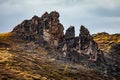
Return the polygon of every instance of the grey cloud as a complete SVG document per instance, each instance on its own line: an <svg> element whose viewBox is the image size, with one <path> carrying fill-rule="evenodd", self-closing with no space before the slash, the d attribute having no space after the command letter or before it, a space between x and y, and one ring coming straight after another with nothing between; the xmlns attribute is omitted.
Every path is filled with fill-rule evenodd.
<svg viewBox="0 0 120 80"><path fill-rule="evenodd" d="M109 9L101 7L99 7L95 8L96 9L89 11L91 12L95 15L106 17L120 17L120 9L119 11L120 7L118 7L114 9Z"/></svg>
<svg viewBox="0 0 120 80"><path fill-rule="evenodd" d="M71 25L76 26L76 30L78 31L76 33L78 36L79 30L80 25L84 25L87 26L88 29L90 29L91 33L95 33L99 31L103 31L106 30L106 26L110 26L110 29L106 32L112 32L119 31L120 33L120 28L118 27L120 22L120 20L119 19L115 19L120 16L119 8L120 2L119 0L18 0L0 0L0 12L1 10L0 17L0 22L3 22L1 23L0 24L0 32L10 31L11 29L25 19L29 19L30 18L34 15L36 15L40 16L46 11L51 12L49 11L55 10L59 12L60 12L61 17L60 18L61 23L65 26L65 29ZM113 27L113 26L119 29L115 30ZM115 17L117 17L115 18L110 18L112 17L110 16Z"/></svg>

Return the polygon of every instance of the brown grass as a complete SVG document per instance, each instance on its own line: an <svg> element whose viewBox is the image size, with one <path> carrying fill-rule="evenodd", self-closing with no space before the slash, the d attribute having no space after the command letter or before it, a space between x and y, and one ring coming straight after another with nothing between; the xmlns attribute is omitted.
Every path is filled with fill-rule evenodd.
<svg viewBox="0 0 120 80"><path fill-rule="evenodd" d="M120 35L116 34L110 34L112 35L109 34L99 33L94 36L94 40L99 44L99 48L103 50L105 52L109 52L109 50L113 44L120 43Z"/></svg>
<svg viewBox="0 0 120 80"><path fill-rule="evenodd" d="M10 50L6 48L4 49L0 49L0 80L112 80L112 78L111 77L107 77L103 75L96 72L96 71L85 68L79 68L71 69L71 64L67 64L58 60L55 59L49 55L48 56L49 51L48 53L44 48L40 47L40 46L33 50L32 51L34 52L22 50L21 51L20 47L24 46L24 43L16 42L18 41L14 42L13 41L10 36L13 35L10 33L6 33L4 34L0 34L0 41L1 43L5 43L11 45L15 47L15 49L10 49ZM51 54L53 52L55 52L51 50ZM75 67L74 63L73 65L72 63L73 67ZM78 66L80 66L79 64Z"/></svg>

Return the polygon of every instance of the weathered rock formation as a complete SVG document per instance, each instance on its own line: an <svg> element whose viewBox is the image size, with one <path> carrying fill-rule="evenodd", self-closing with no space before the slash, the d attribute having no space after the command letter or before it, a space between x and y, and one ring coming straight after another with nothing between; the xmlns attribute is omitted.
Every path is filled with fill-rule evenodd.
<svg viewBox="0 0 120 80"><path fill-rule="evenodd" d="M62 46L64 47L62 47L63 57L67 59L67 60L71 60L71 61L79 63L83 57L87 59L86 60L96 61L100 61L105 62L104 55L102 51L98 48L98 44L94 41L92 35L91 37L90 33L87 28L86 28L82 25L81 25L79 37L75 37L75 33L74 28L73 26L68 28L66 31L65 36L62 42L64 42Z"/></svg>
<svg viewBox="0 0 120 80"><path fill-rule="evenodd" d="M94 41L88 30L89 29L87 29L82 25L80 30L79 39L79 49L81 54L85 54L90 55L90 59L95 60L96 62L97 57L97 53L98 47L97 43Z"/></svg>
<svg viewBox="0 0 120 80"><path fill-rule="evenodd" d="M20 24L15 27L12 32L16 35L14 36L17 36L17 39L25 40L30 41L39 41L43 40L47 42L50 46L54 46L53 47L58 45L59 40L63 37L63 30L64 30L63 26L59 21L59 13L55 11L53 11L53 13L52 11L49 15L46 11L41 17L35 16L31 19L29 20L25 20Z"/></svg>
<svg viewBox="0 0 120 80"><path fill-rule="evenodd" d="M43 36L44 40L48 42L51 46L57 46L59 42L59 41L63 36L63 31L64 29L61 23L59 23L59 13L55 12L51 12L50 14L46 16L47 18L46 22L45 20L46 24L46 25L43 30Z"/></svg>
<svg viewBox="0 0 120 80"><path fill-rule="evenodd" d="M48 45L53 48L55 47L55 50L57 47L58 52L59 50L63 58L64 58L71 61L78 63L80 62L83 57L83 56L87 56L85 57L87 60L98 61L96 60L101 59L101 61L103 61L101 57L99 56L102 56L102 51L100 51L96 42L95 42L90 34L90 33L87 28L86 28L82 25L80 29L80 32L79 37L75 37L75 30L74 26L70 26L66 31L65 36L63 32L64 28L62 24L60 23L59 18L60 16L58 12L54 11L50 13L45 12L41 17L36 16L32 17L33 18L29 20L25 20L20 24L15 27L12 32L15 35L12 37L17 36L14 38L20 39L18 40L23 40L36 42L44 45L45 47L44 41L47 42Z"/></svg>

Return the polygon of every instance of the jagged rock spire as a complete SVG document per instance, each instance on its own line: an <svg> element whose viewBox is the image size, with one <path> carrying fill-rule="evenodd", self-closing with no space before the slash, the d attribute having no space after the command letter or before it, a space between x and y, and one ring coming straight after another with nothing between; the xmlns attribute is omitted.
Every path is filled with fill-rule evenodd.
<svg viewBox="0 0 120 80"><path fill-rule="evenodd" d="M75 30L74 26L71 26L66 30L65 37L66 40L69 39L75 38Z"/></svg>
<svg viewBox="0 0 120 80"><path fill-rule="evenodd" d="M90 34L89 30L85 27L82 25L81 25L79 37L79 49L81 54L89 55L90 59L96 61L98 56L97 57L98 54L98 49L99 51L98 46L99 45L95 42Z"/></svg>
<svg viewBox="0 0 120 80"><path fill-rule="evenodd" d="M89 31L85 26L81 25L80 32L81 35L90 35L90 32Z"/></svg>

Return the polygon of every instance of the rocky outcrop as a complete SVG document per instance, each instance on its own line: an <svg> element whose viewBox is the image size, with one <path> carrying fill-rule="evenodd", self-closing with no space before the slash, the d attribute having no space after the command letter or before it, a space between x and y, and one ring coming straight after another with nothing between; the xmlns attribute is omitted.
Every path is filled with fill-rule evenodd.
<svg viewBox="0 0 120 80"><path fill-rule="evenodd" d="M79 63L83 60L89 60L94 62L94 61L96 62L97 61L105 63L104 55L102 51L98 48L98 44L94 41L92 35L91 37L90 33L87 28L86 28L82 25L81 25L79 37L75 37L75 33L74 28L73 26L69 27L66 31L64 39L62 42L64 42L62 46L63 46L62 49L62 53L64 54L62 54L64 58L73 62Z"/></svg>
<svg viewBox="0 0 120 80"><path fill-rule="evenodd" d="M58 12L54 11L50 13L46 12L40 17L36 16L33 16L32 19L28 20L25 20L20 24L15 27L12 32L15 35L12 37L17 36L14 38L17 38L19 40L32 41L38 43L44 47L46 47L45 46L47 42L47 46L51 46L49 47L56 49L56 47L58 52L59 50L63 58L77 63L81 62L82 57L84 56L86 59L86 60L97 61L98 59L102 61L103 61L103 57L102 53L101 49L100 51L97 44L93 39L93 38L90 34L89 30L82 25L80 29L80 33L78 37L75 37L75 30L74 26L70 26L66 31L65 36L63 32L64 28L62 24L60 23L59 18L60 16ZM85 57L86 55L87 57ZM100 57L101 55L102 57Z"/></svg>
<svg viewBox="0 0 120 80"><path fill-rule="evenodd" d="M87 28L86 28L82 25L80 30L79 39L79 49L81 54L85 54L90 56L90 60L91 59L96 61L97 57L98 46L96 42L95 42L90 34L90 33Z"/></svg>
<svg viewBox="0 0 120 80"><path fill-rule="evenodd" d="M63 32L64 29L61 23L59 23L59 13L57 12L51 12L50 14L46 16L47 18L45 21L46 25L43 29L43 36L44 40L48 42L51 46L57 46L59 42L59 41L63 36L64 35Z"/></svg>
<svg viewBox="0 0 120 80"><path fill-rule="evenodd" d="M32 17L33 18L29 20L25 20L20 24L15 27L12 32L14 33L17 38L18 39L29 41L39 41L43 40L47 42L50 46L54 46L53 47L58 45L59 41L63 36L63 30L64 30L63 26L59 21L59 16L60 16L58 12L54 11L50 13L50 14L46 12L40 17L36 16Z"/></svg>

